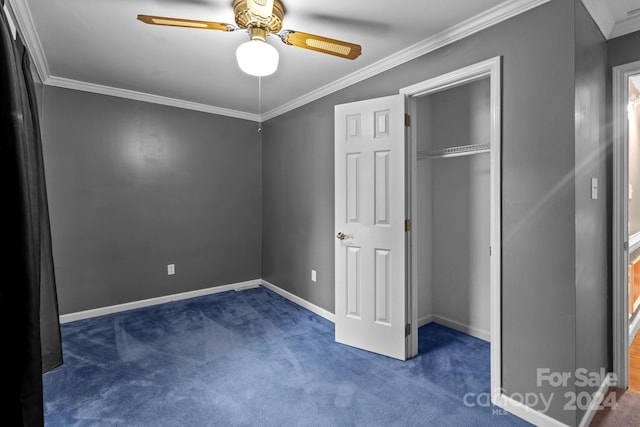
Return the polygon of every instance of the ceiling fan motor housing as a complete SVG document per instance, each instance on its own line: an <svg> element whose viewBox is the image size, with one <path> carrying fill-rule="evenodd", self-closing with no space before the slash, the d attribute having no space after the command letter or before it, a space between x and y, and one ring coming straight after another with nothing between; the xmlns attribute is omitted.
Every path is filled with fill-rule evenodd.
<svg viewBox="0 0 640 427"><path fill-rule="evenodd" d="M348 42L294 30L288 30L282 31L283 21L285 10L281 0L234 0L233 5L236 25L225 23L139 14L137 19L147 24L215 30L228 32L243 29L247 31L252 41L261 42L266 42L267 37L272 34L277 36L285 44L353 60L361 54L361 46ZM270 46L265 43L256 43L252 46Z"/></svg>
<svg viewBox="0 0 640 427"><path fill-rule="evenodd" d="M235 21L238 27L245 29L249 29L253 38L265 38L270 33L278 33L282 28L284 13L284 6L280 0L274 0L272 15L266 19L256 15L251 12L246 0L234 0L233 9L234 7ZM250 31L258 27L263 31Z"/></svg>

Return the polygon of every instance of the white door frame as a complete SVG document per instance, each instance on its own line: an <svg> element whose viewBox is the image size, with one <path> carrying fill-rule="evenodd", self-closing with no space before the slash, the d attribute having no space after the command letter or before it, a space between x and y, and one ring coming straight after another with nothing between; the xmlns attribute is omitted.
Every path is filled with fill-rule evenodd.
<svg viewBox="0 0 640 427"><path fill-rule="evenodd" d="M500 56L400 89L400 93L410 98L422 96L437 92L488 77L490 78L490 94L491 196L490 207L491 222L490 243L491 247L490 284L491 329L490 333L491 347L491 394L493 403L500 404L503 395L501 373L501 204L502 198L501 185L501 58ZM417 327L418 323L417 294L417 239L412 235L409 260L410 302L411 324L415 326L411 332L410 355L417 355ZM408 140L407 189L410 193L410 212L412 223L416 225L417 211L417 190L414 184L417 180L417 171L416 126L412 126ZM415 102L409 102L409 111L412 117L416 117ZM416 228L412 227L411 234L415 233Z"/></svg>
<svg viewBox="0 0 640 427"><path fill-rule="evenodd" d="M628 230L628 112L627 108L629 95L628 85L630 76L636 74L640 74L640 61L613 67L613 78L612 86L613 96L613 215L612 228L613 312L612 326L613 346L613 369L617 382L617 387L625 389L629 386L628 352L629 346L638 328L638 318L634 321L635 325L629 325L628 308L628 254L640 245L638 241L629 241Z"/></svg>

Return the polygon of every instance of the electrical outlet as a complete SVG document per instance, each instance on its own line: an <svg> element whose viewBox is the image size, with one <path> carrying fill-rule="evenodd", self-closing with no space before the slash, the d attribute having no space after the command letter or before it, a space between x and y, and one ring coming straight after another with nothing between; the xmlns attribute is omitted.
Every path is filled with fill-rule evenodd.
<svg viewBox="0 0 640 427"><path fill-rule="evenodd" d="M311 270L311 278L312 282L316 282L317 281L317 277L316 270Z"/></svg>
<svg viewBox="0 0 640 427"><path fill-rule="evenodd" d="M168 264L167 267L167 274L170 275L174 275L175 273L175 264Z"/></svg>

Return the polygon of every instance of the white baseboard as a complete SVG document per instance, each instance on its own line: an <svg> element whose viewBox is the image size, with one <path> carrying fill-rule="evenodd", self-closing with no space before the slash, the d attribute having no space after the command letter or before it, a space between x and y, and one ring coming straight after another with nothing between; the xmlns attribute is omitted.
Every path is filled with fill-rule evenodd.
<svg viewBox="0 0 640 427"><path fill-rule="evenodd" d="M567 425L545 414L531 408L518 401L513 399L503 393L495 396L493 403L499 407L539 427L567 427ZM589 426L605 396L609 387L615 385L613 373L608 373L604 379L598 390L594 395L583 417L579 424L579 427L585 427Z"/></svg>
<svg viewBox="0 0 640 427"><path fill-rule="evenodd" d="M129 310L207 295L233 290L240 291L262 286L298 305L334 323L336 318L334 314L269 282L259 279L247 281L154 298L137 301L67 314L60 316L60 323L65 323ZM566 425L505 395L501 394L496 396L493 403L503 409L540 427L567 427ZM418 327L434 322L487 341L490 341L490 334L472 327L442 316L430 314L422 317L418 321ZM594 399L582 420L580 427L588 426L602 400ZM610 373L600 387L596 396L603 396L607 389L612 383L613 374Z"/></svg>
<svg viewBox="0 0 640 427"><path fill-rule="evenodd" d="M429 323L434 322L480 339L485 341L490 342L490 332L481 330L446 317L434 314L429 314L418 319L418 328Z"/></svg>
<svg viewBox="0 0 640 427"><path fill-rule="evenodd" d="M515 400L504 394L496 394L492 401L495 405L533 424L538 427L569 427L569 426L534 409L516 400Z"/></svg>
<svg viewBox="0 0 640 427"><path fill-rule="evenodd" d="M272 291L285 298L302 307L334 323L335 323L335 315L328 311L297 296L273 284L263 280L261 282L264 287Z"/></svg>
<svg viewBox="0 0 640 427"><path fill-rule="evenodd" d="M253 287L260 286L263 282L259 279L224 285L159 297L110 306L93 309L62 315L60 317L60 323L65 323L110 314L160 304L180 300L233 290L242 290Z"/></svg>
<svg viewBox="0 0 640 427"><path fill-rule="evenodd" d="M240 291L262 286L298 305L334 323L336 318L334 314L269 282L259 279L224 285L198 290L121 304L67 314L60 316L60 323L65 323L164 303L218 293L233 290ZM503 394L499 394L493 398L493 403L499 407L539 427L568 427L567 425L527 406ZM434 322L487 341L491 340L489 333L442 316L430 314L418 319L418 327ZM602 401L595 398L591 403L579 426L584 427L588 426ZM596 396L604 398L607 388L612 384L613 374L609 373L601 385Z"/></svg>
<svg viewBox="0 0 640 427"><path fill-rule="evenodd" d="M418 328L419 328L434 321L434 316L431 314L424 316L419 318L418 321Z"/></svg>
<svg viewBox="0 0 640 427"><path fill-rule="evenodd" d="M608 373L604 379L598 390L592 397L590 404L581 421L578 427L588 427L593 419L609 388L616 385L615 377L613 373Z"/></svg>

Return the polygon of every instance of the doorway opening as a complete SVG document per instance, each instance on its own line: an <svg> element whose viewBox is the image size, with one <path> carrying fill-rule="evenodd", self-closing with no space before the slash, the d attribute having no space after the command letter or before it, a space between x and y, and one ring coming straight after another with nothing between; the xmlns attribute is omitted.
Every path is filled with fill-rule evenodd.
<svg viewBox="0 0 640 427"><path fill-rule="evenodd" d="M640 73L629 76L627 85L628 89L627 109L628 115L627 154L628 161L627 166L628 195L626 199L627 203L628 222L627 239L628 237L629 268L627 292L628 297L627 312L630 324L630 343L637 334L640 304L640 195L634 196L634 188L640 191Z"/></svg>
<svg viewBox="0 0 640 427"><path fill-rule="evenodd" d="M613 347L614 370L619 388L625 389L629 387L640 388L640 384L630 384L630 348L640 328L640 193L640 116L640 61L613 68L613 118L614 124L613 147L613 265Z"/></svg>
<svg viewBox="0 0 640 427"><path fill-rule="evenodd" d="M490 82L488 76L478 80L431 94L415 98L416 114L413 122L417 135L417 216L415 220L418 245L418 316L419 326L433 321L490 342L490 177L489 110Z"/></svg>
<svg viewBox="0 0 640 427"><path fill-rule="evenodd" d="M419 326L433 320L491 342L491 383L493 404L504 405L501 389L501 307L500 303L501 271L501 111L501 58L498 57L401 89L408 101L408 110L412 120L407 150L407 177L408 209L413 224L408 246L410 290L408 302L412 325ZM417 354L417 334L412 334L410 345L412 354Z"/></svg>

